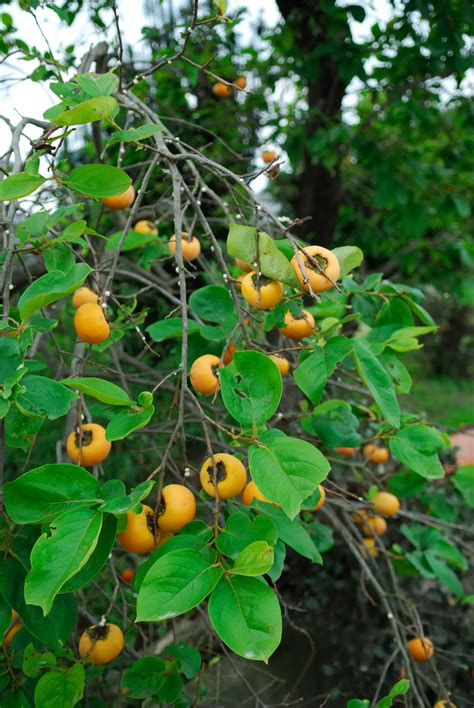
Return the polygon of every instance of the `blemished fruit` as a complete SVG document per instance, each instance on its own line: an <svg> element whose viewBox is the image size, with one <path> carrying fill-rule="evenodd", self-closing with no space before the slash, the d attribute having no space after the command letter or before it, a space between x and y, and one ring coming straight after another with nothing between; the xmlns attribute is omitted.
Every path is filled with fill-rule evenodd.
<svg viewBox="0 0 474 708"><path fill-rule="evenodd" d="M226 348L223 353L223 363L226 365L230 363L233 359L233 357L234 353L238 351L237 347L232 343L230 343Z"/></svg>
<svg viewBox="0 0 474 708"><path fill-rule="evenodd" d="M268 356L272 359L279 369L281 375L283 376L287 374L290 369L290 364L288 360L284 357L277 355L272 354Z"/></svg>
<svg viewBox="0 0 474 708"><path fill-rule="evenodd" d="M91 303L85 303L76 310L74 317L74 326L78 337L85 342L92 344L97 344L106 340L110 333L110 329L104 314L103 308L97 304Z"/></svg>
<svg viewBox="0 0 474 708"><path fill-rule="evenodd" d="M212 456L216 467L217 489L219 499L228 499L241 493L246 483L246 470L242 462L235 456L225 453L219 453ZM211 496L216 496L215 491L213 475L213 463L211 457L205 460L200 471L200 476L201 484L206 493Z"/></svg>
<svg viewBox="0 0 474 708"><path fill-rule="evenodd" d="M80 434L75 430L68 435L66 446L67 452L69 456L74 463L78 463L82 466L92 466L102 463L108 456L110 452L112 444L105 436L105 428L98 424L92 423L82 424L82 441Z"/></svg>
<svg viewBox="0 0 474 708"><path fill-rule="evenodd" d="M356 455L359 448L355 447L337 447L336 446L335 451L339 454L346 457L352 457Z"/></svg>
<svg viewBox="0 0 474 708"><path fill-rule="evenodd" d="M398 511L400 507L400 502L396 496L387 492L378 492L374 497L372 501L374 511L378 514L389 517L394 516Z"/></svg>
<svg viewBox="0 0 474 708"><path fill-rule="evenodd" d="M215 97L222 98L226 98L230 96L232 92L232 90L230 86L222 82L218 82L213 85L212 90Z"/></svg>
<svg viewBox="0 0 474 708"><path fill-rule="evenodd" d="M218 390L219 382L215 372L220 362L219 357L211 354L207 354L199 357L194 361L190 369L190 381L193 388L198 392L207 395L212 395Z"/></svg>
<svg viewBox="0 0 474 708"><path fill-rule="evenodd" d="M127 208L131 206L135 198L136 194L133 185L130 185L126 191L120 194L109 197L103 198L101 200L106 207L113 210L122 210Z"/></svg>
<svg viewBox="0 0 474 708"><path fill-rule="evenodd" d="M302 310L302 318L295 318L290 311L285 314L285 326L279 329L280 333L284 336L292 340L300 340L311 335L315 327L315 321L313 315L306 310Z"/></svg>
<svg viewBox="0 0 474 708"><path fill-rule="evenodd" d="M305 507L301 510L308 512L312 512L316 511L322 507L325 502L326 498L326 492L323 486L321 485L318 486L320 497L315 507L311 508L307 508ZM303 502L303 505L305 505L305 502Z"/></svg>
<svg viewBox="0 0 474 708"><path fill-rule="evenodd" d="M363 450L363 454L365 459L375 464L382 464L387 462L390 456L389 450L385 447L380 447L371 443L364 446Z"/></svg>
<svg viewBox="0 0 474 708"><path fill-rule="evenodd" d="M94 304L98 304L98 295L89 288L84 286L76 290L73 295L72 300L72 305L76 310L85 304L90 303Z"/></svg>
<svg viewBox="0 0 474 708"><path fill-rule="evenodd" d="M363 533L367 536L371 536L375 535L380 536L385 534L387 530L387 523L383 517L379 516L368 516L366 520L363 525Z"/></svg>
<svg viewBox="0 0 474 708"><path fill-rule="evenodd" d="M434 646L432 641L427 637L417 637L409 640L407 644L408 652L413 660L417 662L423 662L429 660L434 654Z"/></svg>
<svg viewBox="0 0 474 708"><path fill-rule="evenodd" d="M24 625L16 611L12 610L11 613L11 622L10 626L6 631L3 638L3 647L6 648L9 646L13 638L16 634Z"/></svg>
<svg viewBox="0 0 474 708"><path fill-rule="evenodd" d="M374 557L374 558L378 556L378 551L376 546L376 542L375 538L372 537L368 538L364 538L363 541L364 546L363 551L363 555L367 556Z"/></svg>
<svg viewBox="0 0 474 708"><path fill-rule="evenodd" d="M122 547L131 552L136 553L149 553L154 550L157 544L155 542L155 515L153 510L149 505L142 504L142 510L138 513L131 510L127 512L127 526L125 530L117 534L117 539Z"/></svg>
<svg viewBox="0 0 474 708"><path fill-rule="evenodd" d="M198 238L185 232L182 232L181 246L183 259L189 261L193 261L200 255L201 249L201 245ZM173 234L168 243L169 250L172 255L176 255L176 235Z"/></svg>
<svg viewBox="0 0 474 708"><path fill-rule="evenodd" d="M314 293L321 293L333 287L333 283L337 281L340 275L340 265L338 259L330 250L323 247L314 245L305 247L304 252L300 251L299 256L294 255L291 261L291 265L300 283L305 290L309 292L308 281L311 288ZM312 258L316 260L323 270L327 277L309 260L305 254L309 254ZM307 272L303 272L298 261L298 257Z"/></svg>
<svg viewBox="0 0 474 708"><path fill-rule="evenodd" d="M253 271L253 266L252 266L244 261L241 260L237 258L235 260L235 264L242 270L248 273L249 272Z"/></svg>
<svg viewBox="0 0 474 708"><path fill-rule="evenodd" d="M128 583L130 583L133 579L135 574L132 568L125 568L121 573L120 575L123 580Z"/></svg>
<svg viewBox="0 0 474 708"><path fill-rule="evenodd" d="M242 500L245 505L250 505L254 498L258 500L263 502L272 503L262 494L253 480L247 483L242 493Z"/></svg>
<svg viewBox="0 0 474 708"><path fill-rule="evenodd" d="M111 623L107 623L103 625L93 625L86 630L82 635L79 642L79 653L81 658L90 660L94 665L104 665L109 663L119 656L123 649L125 644L124 636L122 630L115 624Z"/></svg>
<svg viewBox="0 0 474 708"><path fill-rule="evenodd" d="M194 519L196 514L196 503L195 498L190 489L180 484L168 484L163 487L161 493L161 504L163 511L160 511L157 518L158 527L165 532L178 533L182 527Z"/></svg>
<svg viewBox="0 0 474 708"><path fill-rule="evenodd" d="M284 291L283 285L279 281L273 280L262 275L257 281L256 271L251 271L246 275L242 281L241 290L243 296L248 303L258 309L264 310L268 310L273 308L281 301Z"/></svg>
<svg viewBox="0 0 474 708"><path fill-rule="evenodd" d="M262 158L264 162L268 164L272 162L276 159L277 155L276 151L270 150L264 150L262 153Z"/></svg>
<svg viewBox="0 0 474 708"><path fill-rule="evenodd" d="M238 89L243 90L246 88L247 82L246 78L243 76L241 76L236 79L233 83Z"/></svg>
<svg viewBox="0 0 474 708"><path fill-rule="evenodd" d="M138 220L133 227L134 231L140 234L147 234L158 235L158 229L153 221L147 220Z"/></svg>

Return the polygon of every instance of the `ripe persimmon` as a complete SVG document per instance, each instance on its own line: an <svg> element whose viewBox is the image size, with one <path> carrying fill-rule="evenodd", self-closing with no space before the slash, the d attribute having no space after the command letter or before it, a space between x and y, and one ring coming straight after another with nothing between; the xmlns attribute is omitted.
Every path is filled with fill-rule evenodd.
<svg viewBox="0 0 474 708"><path fill-rule="evenodd" d="M314 245L315 246L308 246L291 260L291 265L300 283L305 290L309 292L309 284L314 293L319 293L330 289L340 276L340 265L338 259L330 250L323 247ZM312 257L319 265L323 272L322 272L309 260L308 255ZM304 267L306 273L303 272L298 259Z"/></svg>
<svg viewBox="0 0 474 708"><path fill-rule="evenodd" d="M82 305L77 309L74 318L74 326L78 337L85 342L93 344L97 344L106 340L110 333L110 329L104 314L103 308L99 305L91 302Z"/></svg>
<svg viewBox="0 0 474 708"><path fill-rule="evenodd" d="M124 531L117 534L117 539L122 547L131 552L136 553L149 553L154 550L157 544L155 542L155 514L152 508L146 504L142 504L142 509L139 513L131 510L127 512L127 525Z"/></svg>
<svg viewBox="0 0 474 708"><path fill-rule="evenodd" d="M211 496L216 496L215 492L213 466L213 460L216 469L217 489L219 499L228 499L241 493L246 483L246 470L242 462L235 456L225 453L218 453L206 459L203 464L200 471L200 479L203 489Z"/></svg>
<svg viewBox="0 0 474 708"><path fill-rule="evenodd" d="M278 176L280 172L281 169L279 164L276 164L268 170L267 175L271 181L275 180Z"/></svg>
<svg viewBox="0 0 474 708"><path fill-rule="evenodd" d="M245 273L240 274L235 280L235 285L238 290L241 291L242 287L242 282L245 277Z"/></svg>
<svg viewBox="0 0 474 708"><path fill-rule="evenodd" d="M183 260L184 259L188 261L193 261L200 255L201 249L201 245L198 238L186 232L182 232L181 244ZM174 233L168 243L168 247L169 251L172 255L176 255L176 235Z"/></svg>
<svg viewBox="0 0 474 708"><path fill-rule="evenodd" d="M290 369L290 363L285 357L273 354L270 354L269 357L277 366L282 376L286 375Z"/></svg>
<svg viewBox="0 0 474 708"><path fill-rule="evenodd" d="M379 516L367 516L366 520L363 525L363 533L367 536L372 536L376 535L380 536L385 534L387 530L387 523L383 517Z"/></svg>
<svg viewBox="0 0 474 708"><path fill-rule="evenodd" d="M102 463L108 456L110 452L112 444L105 436L106 431L100 424L88 423L81 426L82 430L82 440L81 433L76 430L70 433L66 442L66 449L69 456L73 462L78 463L83 466L91 466Z"/></svg>
<svg viewBox="0 0 474 708"><path fill-rule="evenodd" d="M320 497L315 507L311 508L302 508L302 511L311 512L312 512L316 511L322 507L325 502L326 498L326 492L323 486L319 485L318 489L319 491ZM307 502L303 502L304 505Z"/></svg>
<svg viewBox="0 0 474 708"><path fill-rule="evenodd" d="M400 502L396 496L387 492L378 492L372 500L373 509L378 514L389 517L394 516L398 511L400 507Z"/></svg>
<svg viewBox="0 0 474 708"><path fill-rule="evenodd" d="M252 271L253 270L253 266L240 259L236 258L235 260L235 264L242 270L248 273Z"/></svg>
<svg viewBox="0 0 474 708"><path fill-rule="evenodd" d="M247 84L247 79L243 76L239 76L241 77L236 78L233 83L238 89L243 90L245 89Z"/></svg>
<svg viewBox="0 0 474 708"><path fill-rule="evenodd" d="M254 498L258 500L263 502L272 503L262 494L253 480L248 482L243 490L242 495L242 500L245 505L250 505Z"/></svg>
<svg viewBox="0 0 474 708"><path fill-rule="evenodd" d="M216 372L220 362L219 357L211 354L207 354L199 357L194 361L190 369L190 381L193 388L198 392L207 395L212 395L218 390L219 382Z"/></svg>
<svg viewBox="0 0 474 708"><path fill-rule="evenodd" d="M20 629L24 626L18 614L15 610L11 610L11 623L5 632L3 639L3 647L6 649L10 644L13 638Z"/></svg>
<svg viewBox="0 0 474 708"><path fill-rule="evenodd" d="M300 340L311 335L315 327L315 321L313 315L306 310L302 310L302 318L295 318L291 312L286 312L284 320L286 322L284 327L279 328L280 333L284 336L292 340Z"/></svg>
<svg viewBox="0 0 474 708"><path fill-rule="evenodd" d="M456 704L448 700L445 700L441 699L441 700L436 701L433 708L457 708Z"/></svg>
<svg viewBox="0 0 474 708"><path fill-rule="evenodd" d="M366 509L362 508L357 510L357 511L352 513L352 518L354 521L356 525L362 525L366 520L368 515Z"/></svg>
<svg viewBox="0 0 474 708"><path fill-rule="evenodd" d="M376 540L372 536L368 538L364 538L363 541L364 546L362 550L364 556L369 557L377 557L379 553L376 546Z"/></svg>
<svg viewBox="0 0 474 708"><path fill-rule="evenodd" d="M229 85L222 82L217 82L212 86L212 91L215 96L219 98L226 98L230 96L233 91Z"/></svg>
<svg viewBox="0 0 474 708"><path fill-rule="evenodd" d="M82 635L79 642L79 653L81 658L90 660L94 665L102 665L107 664L114 660L123 650L125 643L123 632L118 625L111 623L107 623L103 625L93 625L86 630Z"/></svg>
<svg viewBox="0 0 474 708"><path fill-rule="evenodd" d="M265 310L271 309L279 303L282 299L284 290L283 285L279 281L273 280L262 275L257 279L256 271L251 271L242 279L241 291L243 296L248 303L258 309Z"/></svg>
<svg viewBox="0 0 474 708"><path fill-rule="evenodd" d="M337 453L345 457L352 457L356 455L359 448L355 447L336 447L335 450Z"/></svg>
<svg viewBox="0 0 474 708"><path fill-rule="evenodd" d="M234 353L238 351L237 347L231 342L226 348L223 353L223 363L226 365L230 363L232 361Z"/></svg>
<svg viewBox="0 0 474 708"><path fill-rule="evenodd" d="M390 455L389 450L385 447L370 443L363 446L363 454L365 459L375 464L382 464L388 461Z"/></svg>
<svg viewBox="0 0 474 708"><path fill-rule="evenodd" d="M273 150L264 150L262 153L262 158L264 162L268 164L272 162L276 159L277 155L277 153Z"/></svg>
<svg viewBox="0 0 474 708"><path fill-rule="evenodd" d="M428 637L421 636L412 639L408 641L407 646L408 652L413 660L417 662L423 662L429 660L434 654L434 646L432 641Z"/></svg>
<svg viewBox="0 0 474 708"><path fill-rule="evenodd" d="M84 286L79 288L73 293L72 300L72 305L76 310L83 305L88 303L97 304L99 299L97 294L88 287Z"/></svg>
<svg viewBox="0 0 474 708"><path fill-rule="evenodd" d="M158 235L158 229L153 221L147 220L138 220L133 227L134 231L140 234L147 234Z"/></svg>
<svg viewBox="0 0 474 708"><path fill-rule="evenodd" d="M130 185L126 191L120 194L107 197L100 199L106 207L113 210L122 210L127 208L131 206L135 198L136 194L133 185Z"/></svg>
<svg viewBox="0 0 474 708"><path fill-rule="evenodd" d="M135 574L132 568L131 568L126 567L120 574L120 576L125 582L130 583L133 579Z"/></svg>
<svg viewBox="0 0 474 708"><path fill-rule="evenodd" d="M195 498L191 490L181 484L168 484L163 487L161 493L161 508L158 513L157 522L159 528L165 532L178 533L183 526L193 520L196 514L196 503Z"/></svg>

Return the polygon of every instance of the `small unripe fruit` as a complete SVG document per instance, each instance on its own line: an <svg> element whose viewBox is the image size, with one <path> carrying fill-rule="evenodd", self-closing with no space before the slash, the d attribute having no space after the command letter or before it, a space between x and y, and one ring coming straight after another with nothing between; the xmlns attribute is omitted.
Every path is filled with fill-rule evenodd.
<svg viewBox="0 0 474 708"><path fill-rule="evenodd" d="M128 583L130 583L133 579L135 574L132 568L125 568L121 573L120 575L122 579L123 580Z"/></svg>

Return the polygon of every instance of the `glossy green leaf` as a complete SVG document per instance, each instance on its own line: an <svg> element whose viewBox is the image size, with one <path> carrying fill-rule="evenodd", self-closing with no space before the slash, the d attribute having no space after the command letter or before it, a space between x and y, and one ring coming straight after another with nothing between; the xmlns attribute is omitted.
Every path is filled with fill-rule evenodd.
<svg viewBox="0 0 474 708"><path fill-rule="evenodd" d="M86 164L75 168L64 178L64 182L65 186L86 196L98 198L103 198L121 194L126 191L131 184L132 180L123 170L108 164Z"/></svg>
<svg viewBox="0 0 474 708"><path fill-rule="evenodd" d="M108 405L117 406L129 406L133 405L133 401L131 401L127 393L121 388L115 384L104 379L91 377L76 377L71 379L62 379L61 383L67 386Z"/></svg>
<svg viewBox="0 0 474 708"><path fill-rule="evenodd" d="M152 340L156 342L160 342L172 338L182 337L183 331L183 325L182 318L178 317L171 318L160 320L148 326L146 330L149 334ZM200 325L193 320L188 320L188 334L190 335L200 331Z"/></svg>
<svg viewBox="0 0 474 708"><path fill-rule="evenodd" d="M389 445L392 455L410 469L426 479L441 479L445 474L437 452L445 447L444 438L435 429L421 424L417 424L400 429L390 440Z"/></svg>
<svg viewBox="0 0 474 708"><path fill-rule="evenodd" d="M367 343L362 339L356 337L353 341L353 351L356 364L360 377L367 387L388 423L397 429L400 425L400 407L395 392L393 382L386 370L378 360Z"/></svg>
<svg viewBox="0 0 474 708"><path fill-rule="evenodd" d="M35 191L47 180L39 175L32 175L22 172L5 178L0 181L0 202L16 200L17 199L27 196Z"/></svg>
<svg viewBox="0 0 474 708"><path fill-rule="evenodd" d="M18 306L22 320L24 320L32 314L42 308L73 292L82 285L87 277L93 271L86 263L76 264L66 275L60 271L55 271L47 273L36 280L24 290L18 302Z"/></svg>
<svg viewBox="0 0 474 708"><path fill-rule="evenodd" d="M107 143L108 146L119 142L139 142L147 139L163 131L162 126L155 124L146 124L135 128L131 128L126 130L114 132L108 140Z"/></svg>
<svg viewBox="0 0 474 708"><path fill-rule="evenodd" d="M464 593L462 585L459 579L455 573L445 562L441 560L432 551L427 551L425 554L425 558L428 564L439 581L443 585L454 595L459 598L463 597Z"/></svg>
<svg viewBox="0 0 474 708"><path fill-rule="evenodd" d="M461 495L468 506L474 507L474 465L465 465L465 466L458 468L455 474L451 478L452 483Z"/></svg>
<svg viewBox="0 0 474 708"><path fill-rule="evenodd" d="M22 354L20 351L18 342L13 338L4 337L0 339L0 384L2 384L15 373L22 362L23 358Z"/></svg>
<svg viewBox="0 0 474 708"><path fill-rule="evenodd" d="M68 580L61 588L59 592L64 593L73 592L88 586L90 582L94 579L106 564L115 542L117 526L117 518L112 514L104 514L102 526L95 549L83 567Z"/></svg>
<svg viewBox="0 0 474 708"><path fill-rule="evenodd" d="M146 560L138 566L134 581L134 588L139 591L144 578L150 569L160 558L169 553L183 550L200 551L204 550L210 538L202 538L201 536L188 534L182 531L182 532L174 536L167 541L150 554Z"/></svg>
<svg viewBox="0 0 474 708"><path fill-rule="evenodd" d="M350 447L356 447L362 442L362 437L357 431L359 424L359 420L352 412L351 406L345 401L336 399L332 399L324 402L315 408L311 415L302 419L302 426L307 432L320 438L327 447L345 446Z"/></svg>
<svg viewBox="0 0 474 708"><path fill-rule="evenodd" d="M72 126L85 124L101 120L112 116L118 106L117 100L111 96L98 96L82 102L72 108L61 113L54 118L54 124L61 126Z"/></svg>
<svg viewBox="0 0 474 708"><path fill-rule="evenodd" d="M28 375L22 381L22 386L26 389L17 397L16 402L23 413L46 417L51 420L64 416L69 410L72 401L78 398L77 394L53 379L35 375Z"/></svg>
<svg viewBox="0 0 474 708"><path fill-rule="evenodd" d="M142 409L129 408L121 411L112 418L106 429L106 439L111 441L123 439L133 432L146 426L154 414L155 408L153 405L149 405Z"/></svg>
<svg viewBox="0 0 474 708"><path fill-rule="evenodd" d="M217 538L216 545L220 552L234 559L248 546L258 541L262 541L271 546L275 545L278 538L278 533L275 525L272 520L265 516L261 515L252 518L241 512L237 512L229 516L224 529Z"/></svg>
<svg viewBox="0 0 474 708"><path fill-rule="evenodd" d="M208 285L193 291L189 299L189 307L191 311L204 321L221 324L225 323L229 320L235 320L235 314L234 305L228 289L221 286L213 285Z"/></svg>
<svg viewBox="0 0 474 708"><path fill-rule="evenodd" d="M165 660L155 656L144 656L137 660L124 672L121 683L121 688L126 689L127 697L133 699L139 699L150 698L156 694L162 684L166 667Z"/></svg>
<svg viewBox="0 0 474 708"><path fill-rule="evenodd" d="M231 571L232 574L246 576L259 576L268 572L273 565L274 561L274 552L272 547L264 541L256 541L251 544L242 550L236 558L234 566Z"/></svg>
<svg viewBox="0 0 474 708"><path fill-rule="evenodd" d="M78 662L73 664L70 668L59 671L55 670L49 671L40 678L35 688L35 706L43 708L71 708L79 702L83 696L85 684L85 670L82 664Z"/></svg>
<svg viewBox="0 0 474 708"><path fill-rule="evenodd" d="M332 253L336 256L339 262L341 270L341 278L346 276L354 269L361 265L364 259L363 251L358 246L342 246L332 249Z"/></svg>
<svg viewBox="0 0 474 708"><path fill-rule="evenodd" d="M262 513L271 518L278 530L278 534L281 540L296 551L301 555L318 564L322 564L322 557L304 526L300 522L298 519L290 520L286 514L280 509L274 506L257 501L255 505Z"/></svg>

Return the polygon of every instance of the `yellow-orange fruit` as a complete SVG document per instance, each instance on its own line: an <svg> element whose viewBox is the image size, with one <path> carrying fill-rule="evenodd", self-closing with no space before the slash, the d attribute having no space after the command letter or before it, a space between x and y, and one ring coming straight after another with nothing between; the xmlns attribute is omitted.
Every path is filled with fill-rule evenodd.
<svg viewBox="0 0 474 708"><path fill-rule="evenodd" d="M219 98L226 98L230 96L232 92L232 90L230 86L221 82L217 82L212 86L212 91L215 96Z"/></svg>
<svg viewBox="0 0 474 708"><path fill-rule="evenodd" d="M223 363L226 365L230 363L233 359L233 357L234 353L238 351L237 347L232 343L231 342L225 350L224 349L223 358Z"/></svg>
<svg viewBox="0 0 474 708"><path fill-rule="evenodd" d="M96 665L104 665L109 663L115 659L123 650L125 642L122 630L117 625L110 623L103 625L94 625L88 628L82 635L79 642L79 653L81 658L90 660Z"/></svg>
<svg viewBox="0 0 474 708"><path fill-rule="evenodd" d="M212 456L216 468L217 490L219 499L228 499L241 493L246 483L246 471L244 466L238 458L232 455L225 453L219 453ZM205 461L202 466L200 472L200 478L203 489L211 496L216 496L214 482L213 462L210 456Z"/></svg>
<svg viewBox="0 0 474 708"><path fill-rule="evenodd" d="M134 231L141 234L147 234L158 235L158 229L153 221L147 220L138 220L133 227Z"/></svg>
<svg viewBox="0 0 474 708"><path fill-rule="evenodd" d="M272 168L268 170L267 175L271 181L275 180L278 176L280 172L281 169L279 164L275 164Z"/></svg>
<svg viewBox="0 0 474 708"><path fill-rule="evenodd" d="M355 447L337 447L336 446L335 451L339 454L346 457L352 457L356 455L359 448Z"/></svg>
<svg viewBox="0 0 474 708"><path fill-rule="evenodd" d="M333 283L337 281L340 275L340 264L335 255L330 250L320 246L305 246L305 253L301 252L293 257L291 261L291 265L300 283L305 290L309 292L308 281L313 292L318 293L326 291L333 287ZM311 256L320 266L326 275L323 274L309 259L307 255ZM303 265L306 273L301 269L298 258Z"/></svg>
<svg viewBox="0 0 474 708"><path fill-rule="evenodd" d="M290 311L285 314L285 326L279 329L280 333L284 336L292 340L300 340L311 335L315 327L315 321L313 315L306 310L302 310L302 318L295 318Z"/></svg>
<svg viewBox="0 0 474 708"><path fill-rule="evenodd" d="M385 534L387 530L387 523L383 517L379 516L368 516L363 526L363 533L367 536L371 536L376 535L380 536Z"/></svg>
<svg viewBox="0 0 474 708"><path fill-rule="evenodd" d="M83 286L76 290L73 295L72 300L72 305L76 310L83 305L89 303L97 304L99 299L97 294L87 287Z"/></svg>
<svg viewBox="0 0 474 708"><path fill-rule="evenodd" d="M235 260L235 264L242 270L246 272L251 272L254 268L249 264L237 258Z"/></svg>
<svg viewBox="0 0 474 708"><path fill-rule="evenodd" d="M3 647L6 649L10 644L13 638L16 634L24 625L16 611L12 610L11 613L11 622L10 626L6 631L3 638Z"/></svg>
<svg viewBox="0 0 474 708"><path fill-rule="evenodd" d="M236 288L240 291L241 291L242 286L242 282L245 277L245 274L243 273L236 278L235 283Z"/></svg>
<svg viewBox="0 0 474 708"><path fill-rule="evenodd" d="M279 369L282 376L286 375L290 369L290 364L288 360L284 357L278 355L270 354L269 356Z"/></svg>
<svg viewBox="0 0 474 708"><path fill-rule="evenodd" d="M128 583L130 583L133 579L135 574L132 568L125 568L121 573L120 575L123 580Z"/></svg>
<svg viewBox="0 0 474 708"><path fill-rule="evenodd" d="M106 207L115 210L122 210L127 208L131 206L135 198L135 189L131 184L126 191L120 194L109 197L103 198L101 200Z"/></svg>
<svg viewBox="0 0 474 708"><path fill-rule="evenodd" d="M72 461L83 466L91 466L102 463L108 456L110 452L112 444L105 436L106 432L102 425L92 423L82 425L82 441L80 434L76 431L71 432L68 436L66 443L67 452Z"/></svg>
<svg viewBox="0 0 474 708"><path fill-rule="evenodd" d="M264 162L268 164L272 162L276 159L277 155L276 151L270 150L264 150L262 153L262 158Z"/></svg>
<svg viewBox="0 0 474 708"><path fill-rule="evenodd" d="M439 700L434 704L434 708L457 708L456 704L448 700Z"/></svg>
<svg viewBox="0 0 474 708"><path fill-rule="evenodd" d="M373 508L376 513L384 516L391 517L397 513L400 507L400 502L396 496L387 492L378 492L374 497L372 501Z"/></svg>
<svg viewBox="0 0 474 708"><path fill-rule="evenodd" d="M85 342L93 344L97 344L106 340L110 333L110 329L104 314L103 308L97 304L91 303L87 303L80 306L76 311L74 317L74 326L78 337Z"/></svg>
<svg viewBox="0 0 474 708"><path fill-rule="evenodd" d="M284 290L282 283L262 276L257 280L256 271L251 271L246 275L242 281L241 288L242 295L248 303L258 309L265 310L271 309L280 302L283 296Z"/></svg>
<svg viewBox="0 0 474 708"><path fill-rule="evenodd" d="M182 232L181 246L183 259L189 261L193 261L200 255L201 249L201 245L198 238L185 232ZM169 250L172 255L176 255L176 236L174 233L168 243Z"/></svg>
<svg viewBox="0 0 474 708"><path fill-rule="evenodd" d="M250 505L254 498L260 501L264 502L271 503L260 491L254 481L250 481L245 487L242 493L242 500L245 505Z"/></svg>
<svg viewBox="0 0 474 708"><path fill-rule="evenodd" d="M122 547L131 552L136 553L149 553L153 551L158 544L155 543L155 515L153 510L149 505L142 504L142 510L138 513L131 510L127 512L127 525L124 531L117 534L117 539Z"/></svg>
<svg viewBox="0 0 474 708"><path fill-rule="evenodd" d="M371 443L364 446L363 450L363 454L366 459L371 462L375 464L382 464L388 461L390 455L389 450L385 447L380 447Z"/></svg>
<svg viewBox="0 0 474 708"><path fill-rule="evenodd" d="M220 358L214 355L209 354L198 357L193 363L190 370L190 381L193 388L198 392L207 395L212 395L219 389L219 380L215 373L220 362Z"/></svg>
<svg viewBox="0 0 474 708"><path fill-rule="evenodd" d="M161 494L161 504L162 510L158 513L157 523L160 529L166 532L178 533L182 527L194 519L196 514L196 503L195 498L190 489L180 484L168 484L163 487Z"/></svg>
<svg viewBox="0 0 474 708"><path fill-rule="evenodd" d="M363 539L363 545L364 543L363 551L363 555L367 557L369 556L374 558L378 556L378 551L376 546L376 542L375 538L371 537Z"/></svg>
<svg viewBox="0 0 474 708"><path fill-rule="evenodd" d="M238 89L243 90L246 88L247 82L246 78L243 76L241 76L236 79L235 79L233 83Z"/></svg>
<svg viewBox="0 0 474 708"><path fill-rule="evenodd" d="M432 641L427 637L417 637L409 640L407 644L408 652L414 661L423 662L429 660L434 654L434 646Z"/></svg>
<svg viewBox="0 0 474 708"><path fill-rule="evenodd" d="M311 509L305 508L301 509L304 511L316 511L322 507L325 502L326 498L326 492L323 486L319 484L318 490L319 488L320 498L315 507ZM305 504L305 502L302 503Z"/></svg>
<svg viewBox="0 0 474 708"><path fill-rule="evenodd" d="M357 525L362 525L368 517L366 509L361 508L352 514L352 518Z"/></svg>

